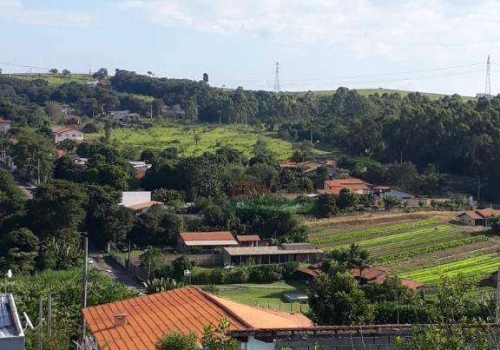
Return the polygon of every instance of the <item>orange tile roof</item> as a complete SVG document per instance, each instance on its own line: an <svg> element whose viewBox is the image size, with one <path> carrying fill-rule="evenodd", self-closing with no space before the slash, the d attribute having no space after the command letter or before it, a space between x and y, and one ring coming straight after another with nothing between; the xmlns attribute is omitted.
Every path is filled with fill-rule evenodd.
<svg viewBox="0 0 500 350"><path fill-rule="evenodd" d="M344 188L354 192L359 191L366 191L370 189L369 184L368 184L361 180L356 178L347 178L345 179L341 179L327 180L324 182L326 189L317 191L320 193L324 193L329 194L336 195L340 194L340 191Z"/></svg>
<svg viewBox="0 0 500 350"><path fill-rule="evenodd" d="M83 310L85 319L94 337L101 348L111 350L154 350L157 340L167 333L175 331L184 333L195 332L199 337L202 333L203 327L208 324L217 325L221 318L227 318L231 323L231 330L240 330L283 328L296 328L313 326L312 322L303 315L265 309L256 308L238 303L203 292L195 287L186 287L161 293L153 294L113 303L90 307ZM115 326L113 317L118 314L127 314L127 325Z"/></svg>
<svg viewBox="0 0 500 350"><path fill-rule="evenodd" d="M0 123L11 123L11 121L9 120L4 119L0 117Z"/></svg>
<svg viewBox="0 0 500 350"><path fill-rule="evenodd" d="M218 232L181 232L180 235L184 242L195 241L234 241L234 238L231 232L227 231L220 231Z"/></svg>
<svg viewBox="0 0 500 350"><path fill-rule="evenodd" d="M157 201L147 201L149 202L140 203L135 205L129 206L126 207L130 209L131 209L135 211L146 209L151 207L155 205L163 205L163 202Z"/></svg>
<svg viewBox="0 0 500 350"><path fill-rule="evenodd" d="M468 215L471 219L475 220L484 219L494 215L496 216L500 216L500 210L495 210L491 208L487 208L485 209L478 210L472 211L467 211L460 214L459 216Z"/></svg>
<svg viewBox="0 0 500 350"><path fill-rule="evenodd" d="M259 235L237 235L236 237L239 242L257 242L261 241Z"/></svg>
<svg viewBox="0 0 500 350"><path fill-rule="evenodd" d="M362 270L362 274L360 274L360 268L356 268L352 270L352 276L355 277L361 277L369 281L380 278L386 276L387 272L385 270L373 268L366 268Z"/></svg>

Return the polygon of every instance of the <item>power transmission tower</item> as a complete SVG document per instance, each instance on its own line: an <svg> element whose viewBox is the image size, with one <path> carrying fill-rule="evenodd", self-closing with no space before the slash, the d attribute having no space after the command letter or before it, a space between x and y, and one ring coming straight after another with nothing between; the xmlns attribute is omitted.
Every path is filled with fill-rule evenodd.
<svg viewBox="0 0 500 350"><path fill-rule="evenodd" d="M277 60L276 65L275 73L274 90L276 92L280 92L281 90L280 86L279 73L279 63Z"/></svg>
<svg viewBox="0 0 500 350"><path fill-rule="evenodd" d="M486 73L485 90L485 95L487 96L491 95L491 88L490 69L490 57L488 54L487 65Z"/></svg>

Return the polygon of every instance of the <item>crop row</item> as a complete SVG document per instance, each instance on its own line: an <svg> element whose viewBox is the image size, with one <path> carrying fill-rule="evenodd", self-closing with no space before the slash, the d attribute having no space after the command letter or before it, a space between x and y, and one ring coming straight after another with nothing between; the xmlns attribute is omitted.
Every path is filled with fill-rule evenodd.
<svg viewBox="0 0 500 350"><path fill-rule="evenodd" d="M487 239L489 238L483 235L468 237L449 241L449 240L441 243L423 246L413 249L405 250L397 254L387 255L381 257L377 259L377 262L381 264L387 264L403 260L407 260L416 256L420 255L444 250L489 240Z"/></svg>
<svg viewBox="0 0 500 350"><path fill-rule="evenodd" d="M457 261L444 264L420 270L413 271L402 275L401 277L411 279L425 283L431 283L436 282L443 277L447 277L452 279L457 278L467 279L476 277L477 278L484 277L497 270L500 264L500 256L497 254L489 254Z"/></svg>
<svg viewBox="0 0 500 350"><path fill-rule="evenodd" d="M311 238L311 243L320 245L339 242L344 240L351 239L359 239L367 237L401 231L405 230L409 230L421 227L429 226L434 224L436 220L430 219L420 220L407 223L403 223L372 228L364 230L347 232L339 234L323 237ZM319 231L314 232L317 234Z"/></svg>

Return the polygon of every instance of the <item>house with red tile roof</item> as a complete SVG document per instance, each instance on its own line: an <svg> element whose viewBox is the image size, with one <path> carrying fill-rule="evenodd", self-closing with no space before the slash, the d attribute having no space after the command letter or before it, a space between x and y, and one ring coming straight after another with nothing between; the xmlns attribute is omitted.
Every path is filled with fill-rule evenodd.
<svg viewBox="0 0 500 350"><path fill-rule="evenodd" d="M76 142L80 142L84 140L84 134L73 125L69 125L71 126L62 127L56 126L51 127L53 139L56 144L66 140L72 140Z"/></svg>
<svg viewBox="0 0 500 350"><path fill-rule="evenodd" d="M125 207L132 210L137 214L143 213L147 211L156 205L163 205L163 202L157 201L152 200L152 191L126 191L122 193L122 198L120 204Z"/></svg>
<svg viewBox="0 0 500 350"><path fill-rule="evenodd" d="M458 219L464 224L470 226L485 226L485 227L490 225L489 220L490 216L500 216L500 210L496 210L491 208L487 208L485 209L469 211L464 212L458 215Z"/></svg>
<svg viewBox="0 0 500 350"><path fill-rule="evenodd" d="M192 252L213 253L221 250L222 247L238 246L239 245L230 231L219 231L217 232L182 232L179 234L177 247L179 251L186 252Z"/></svg>
<svg viewBox="0 0 500 350"><path fill-rule="evenodd" d="M90 307L83 310L83 315L93 337L101 349L114 350L155 350L155 343L166 334L173 332L179 332L186 334L194 332L198 337L202 336L203 328L208 324L216 326L223 317L231 322L230 332L240 331L246 334L239 338L239 349L274 349L274 342L269 343L255 338L250 333L259 330L275 331L283 329L307 329L314 326L313 322L305 316L299 313L292 313L249 306L204 292L195 287L190 286L165 292L138 297L122 301Z"/></svg>
<svg viewBox="0 0 500 350"><path fill-rule="evenodd" d="M348 189L350 192L361 195L368 194L372 192L372 185L369 184L359 179L350 177L352 178L327 180L324 182L324 186L323 190L316 191L321 194L328 194L338 196L342 189Z"/></svg>
<svg viewBox="0 0 500 350"><path fill-rule="evenodd" d="M252 235L237 235L236 238L240 246L259 246L261 239L259 235L254 234Z"/></svg>

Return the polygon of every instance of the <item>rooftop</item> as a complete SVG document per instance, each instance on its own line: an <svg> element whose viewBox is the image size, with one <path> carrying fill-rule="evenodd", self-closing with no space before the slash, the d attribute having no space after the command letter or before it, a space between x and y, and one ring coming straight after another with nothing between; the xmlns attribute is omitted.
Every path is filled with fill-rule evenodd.
<svg viewBox="0 0 500 350"><path fill-rule="evenodd" d="M24 337L24 334L17 310L12 294L8 294L0 293L0 338Z"/></svg>
<svg viewBox="0 0 500 350"><path fill-rule="evenodd" d="M484 219L494 215L496 216L500 216L500 210L495 210L491 208L488 208L479 210L471 211L467 211L460 214L459 216L467 215L471 218L475 220Z"/></svg>
<svg viewBox="0 0 500 350"><path fill-rule="evenodd" d="M225 247L224 250L226 253L232 256L264 255L272 255L295 254L318 254L323 253L323 251L314 247L315 246L309 245L305 246L301 244L302 245L294 247L291 245L287 245L286 247L280 246L271 246L249 247Z"/></svg>
<svg viewBox="0 0 500 350"><path fill-rule="evenodd" d="M261 241L259 235L237 235L236 237L239 243L240 242L257 242Z"/></svg>
<svg viewBox="0 0 500 350"><path fill-rule="evenodd" d="M9 120L4 119L0 117L0 123L3 123L8 124L12 122Z"/></svg>
<svg viewBox="0 0 500 350"><path fill-rule="evenodd" d="M203 292L197 288L192 286L165 292L143 296L123 301L86 308L84 314L87 323L96 340L101 347L110 350L154 350L156 341L165 334L170 332L177 331L185 334L192 331L201 336L204 326L208 324L217 325L221 318L227 318L231 323L231 330L243 330L289 328L312 327L313 323L303 315L253 307L235 302ZM127 325L115 325L114 316L118 314L127 315Z"/></svg>
<svg viewBox="0 0 500 350"><path fill-rule="evenodd" d="M238 242L234 238L231 232L227 231L221 231L217 232L181 232L180 236L184 243L188 246L211 246L234 245L238 245Z"/></svg>
<svg viewBox="0 0 500 350"><path fill-rule="evenodd" d="M145 202L133 205L128 206L126 207L132 210L137 211L149 208L155 205L163 205L163 202L157 201L147 201L149 202Z"/></svg>

